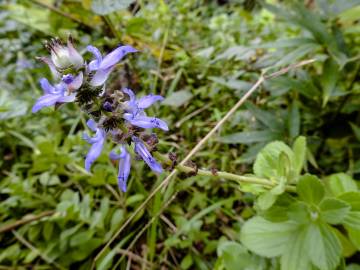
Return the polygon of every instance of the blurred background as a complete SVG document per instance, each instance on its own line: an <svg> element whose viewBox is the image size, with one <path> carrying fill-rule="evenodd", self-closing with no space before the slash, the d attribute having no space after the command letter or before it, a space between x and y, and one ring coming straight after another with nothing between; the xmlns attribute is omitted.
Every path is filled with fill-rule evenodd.
<svg viewBox="0 0 360 270"><path fill-rule="evenodd" d="M254 0L153 0L1 0L0 5L0 250L0 269L90 269L95 257L116 231L147 197L151 190L165 178L153 174L140 162L134 163L127 193L121 193L116 184L117 167L107 159L112 146L109 142L90 174L83 169L83 161L89 147L81 138L87 118L75 104L68 104L58 109L47 108L33 115L30 109L42 92L38 82L41 77L52 78L48 68L34 58L49 54L42 44L53 36L66 40L70 33L74 38L76 46L88 61L92 57L84 50L89 43L107 53L120 44L129 44L140 50L139 54L129 56L111 75L111 88L129 87L141 95L152 93L164 95L166 101L149 111L169 123L170 131L159 133L159 152L175 153L180 160L196 145L252 85L264 69L271 72L306 59L317 59L315 63L268 81L236 113L192 160L200 168L215 169L240 174L252 172L252 164L259 150L271 141L278 140L291 144L298 135L305 135L308 142L307 171L323 176L342 171L358 178L360 171L360 34L360 2L355 0L258 1ZM279 262L243 252L239 239L239 231L244 221L255 213L253 206L254 196L241 190L238 184L220 179L180 174L163 193L159 193L137 216L96 263L98 269L279 269ZM355 251L347 255L346 263L359 262L359 253ZM145 231L141 231L153 216L154 220Z"/></svg>

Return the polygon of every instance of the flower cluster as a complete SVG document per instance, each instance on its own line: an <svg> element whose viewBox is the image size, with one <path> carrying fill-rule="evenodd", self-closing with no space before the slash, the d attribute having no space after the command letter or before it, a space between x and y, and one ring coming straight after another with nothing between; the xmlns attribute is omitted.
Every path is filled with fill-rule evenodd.
<svg viewBox="0 0 360 270"><path fill-rule="evenodd" d="M167 131L169 126L163 120L147 116L144 110L159 101L164 100L162 96L150 94L137 99L132 90L125 88L121 90L111 90L106 88L106 82L110 74L126 54L138 52L132 46L120 46L108 54L103 56L97 48L91 45L87 46L87 51L93 55L93 59L88 64L76 49L70 36L65 46L59 39L52 39L46 46L50 53L50 57L40 57L39 59L48 65L57 83L53 85L45 78L40 79L40 85L45 94L39 98L31 109L34 113L45 107L71 102L75 102L91 117L87 122L88 128L96 134L92 137L85 133L83 137L91 146L85 160L85 170L90 171L91 166L100 155L107 138L110 137L117 145L109 156L112 160L119 160L118 183L121 190L125 192L127 187L127 180L130 174L131 162L131 152L144 161L154 172L159 173L163 171L161 164L154 159L151 152L156 149L157 138L154 133L146 133L146 129L158 128Z"/></svg>

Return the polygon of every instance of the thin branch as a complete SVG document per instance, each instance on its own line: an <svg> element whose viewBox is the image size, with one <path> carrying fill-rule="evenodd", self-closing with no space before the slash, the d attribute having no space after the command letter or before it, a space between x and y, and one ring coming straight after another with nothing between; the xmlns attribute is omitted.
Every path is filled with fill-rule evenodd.
<svg viewBox="0 0 360 270"><path fill-rule="evenodd" d="M50 211L46 211L38 215L32 216L26 216L19 220L15 222L4 226L0 228L0 233L6 232L14 229L25 224L38 220L44 217L53 215L56 212L52 210Z"/></svg>
<svg viewBox="0 0 360 270"><path fill-rule="evenodd" d="M291 70L291 69L300 67L314 62L314 59L310 59L298 63L284 68L279 71L270 74L265 77L263 72L259 78L256 82L244 95L228 112L215 126L189 153L180 163L179 166L184 166L191 158L195 153L199 151L202 147L218 130L238 109L265 80L277 77ZM176 168L152 191L144 201L132 214L122 225L118 230L97 255L94 260L94 264L101 256L105 251L120 234L127 226L147 204L155 195L158 192L162 189L167 186L171 179L180 171Z"/></svg>

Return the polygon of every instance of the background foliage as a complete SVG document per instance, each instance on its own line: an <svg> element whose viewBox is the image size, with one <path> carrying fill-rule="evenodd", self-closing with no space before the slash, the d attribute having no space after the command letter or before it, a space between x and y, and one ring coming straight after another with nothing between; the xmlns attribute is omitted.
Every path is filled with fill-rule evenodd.
<svg viewBox="0 0 360 270"><path fill-rule="evenodd" d="M77 46L84 54L86 45L90 43L109 51L120 43L133 45L143 53L128 58L112 76L114 89L128 86L143 94L151 92L163 95L167 99L153 112L168 123L171 131L160 137L159 151L163 153L175 152L180 160L226 113L256 80L262 70L274 71L304 59L317 59L315 63L266 82L192 161L199 167L231 172L241 175L247 173L269 179L275 185L271 190L255 185L247 185L219 178L181 174L141 212L96 263L96 269L197 269L305 269L359 269L360 231L360 195L358 180L360 169L360 85L359 81L360 57L360 3L356 0L279 1L231 0L122 1L110 0L5 0L0 3L0 140L0 169L1 269L90 269L95 257L116 231L164 177L156 177L138 162L133 170L127 193L121 193L116 186L116 167L108 161L105 150L90 175L83 168L83 159L88 147L81 139L86 120L74 104L63 106L59 110L47 109L38 114L30 114L30 108L41 93L37 80L49 71L34 58L47 54L41 43L55 35L65 39L71 32L77 41ZM143 235L139 233L154 216L153 222ZM21 226L9 227L19 220L24 222Z"/></svg>

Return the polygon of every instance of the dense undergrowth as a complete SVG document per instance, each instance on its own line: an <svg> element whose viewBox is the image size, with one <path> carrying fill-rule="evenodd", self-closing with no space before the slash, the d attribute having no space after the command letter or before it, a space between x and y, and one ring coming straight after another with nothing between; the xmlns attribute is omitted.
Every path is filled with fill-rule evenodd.
<svg viewBox="0 0 360 270"><path fill-rule="evenodd" d="M328 0L308 1L304 4L293 1L224 1L188 0L166 1L62 0L11 0L0 3L0 156L0 241L0 269L237 269L322 269L360 270L360 210L360 193L357 179L360 175L360 87L359 80L360 58L360 4L356 1ZM82 138L88 117L74 104L65 104L56 109L47 108L36 114L31 114L31 107L42 93L37 80L50 72L34 58L47 54L42 43L52 37L67 38L70 33L73 37L80 52L84 54L86 45L92 44L108 52L120 44L129 44L142 52L127 57L111 75L109 88L118 89L129 87L141 95L152 93L163 95L166 100L148 111L167 122L170 130L159 135L158 154L167 163L165 154L176 153L178 163L214 127L257 80L262 72L269 74L306 59L315 59L313 63L295 69L265 82L186 165L192 172L183 170L160 191L135 216L131 216L169 172L156 176L141 162L134 163L126 194L116 186L117 167L106 156L114 146L109 143L89 174L82 166L89 146ZM228 177L220 171L263 181L264 185L245 183L244 178ZM110 244L105 246L129 217L130 222ZM211 177L195 169L211 171Z"/></svg>

